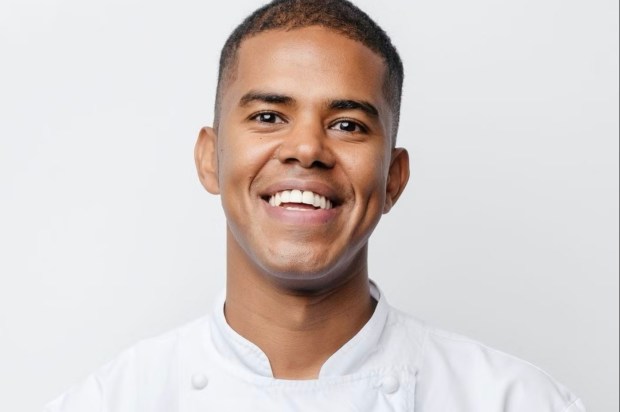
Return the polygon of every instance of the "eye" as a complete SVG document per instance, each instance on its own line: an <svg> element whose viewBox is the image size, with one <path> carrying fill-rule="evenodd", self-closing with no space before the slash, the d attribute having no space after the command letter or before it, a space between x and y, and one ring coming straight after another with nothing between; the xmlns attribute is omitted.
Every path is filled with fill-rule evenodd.
<svg viewBox="0 0 620 412"><path fill-rule="evenodd" d="M366 132L366 127L356 122L348 120L343 120L335 123L329 128L344 132L353 133Z"/></svg>
<svg viewBox="0 0 620 412"><path fill-rule="evenodd" d="M253 116L252 117L251 119L260 123L277 124L285 123L281 116L278 115L272 112L263 112L257 114Z"/></svg>

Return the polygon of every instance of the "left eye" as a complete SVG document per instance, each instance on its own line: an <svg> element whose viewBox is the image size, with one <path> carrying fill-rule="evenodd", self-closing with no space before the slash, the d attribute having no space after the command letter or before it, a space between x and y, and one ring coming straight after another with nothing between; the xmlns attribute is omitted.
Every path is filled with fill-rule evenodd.
<svg viewBox="0 0 620 412"><path fill-rule="evenodd" d="M345 121L340 121L332 125L331 128L334 129L341 131L348 132L362 132L365 130L364 127L357 123L356 122L344 120Z"/></svg>

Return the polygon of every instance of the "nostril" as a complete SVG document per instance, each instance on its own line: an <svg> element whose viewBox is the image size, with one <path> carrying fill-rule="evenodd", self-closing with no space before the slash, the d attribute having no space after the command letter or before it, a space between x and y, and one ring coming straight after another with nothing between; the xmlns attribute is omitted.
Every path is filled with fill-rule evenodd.
<svg viewBox="0 0 620 412"><path fill-rule="evenodd" d="M332 166L325 162L320 160L315 160L310 163L302 161L298 158L291 157L286 159L283 163L290 164L299 164L301 167L309 169L321 169L326 170L331 169Z"/></svg>
<svg viewBox="0 0 620 412"><path fill-rule="evenodd" d="M321 161L317 160L316 160L312 163L311 167L313 167L323 169L329 169L330 167L325 163Z"/></svg>

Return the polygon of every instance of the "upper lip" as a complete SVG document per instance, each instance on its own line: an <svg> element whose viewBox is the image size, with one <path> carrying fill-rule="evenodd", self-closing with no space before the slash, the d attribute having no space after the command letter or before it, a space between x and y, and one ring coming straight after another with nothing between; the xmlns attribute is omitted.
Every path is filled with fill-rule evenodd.
<svg viewBox="0 0 620 412"><path fill-rule="evenodd" d="M289 179L291 180L286 180L275 183L268 186L261 192L261 198L268 198L279 192L287 190L291 190L310 191L321 196L323 196L332 202L335 206L341 204L342 202L339 191L329 184L319 181L295 179Z"/></svg>

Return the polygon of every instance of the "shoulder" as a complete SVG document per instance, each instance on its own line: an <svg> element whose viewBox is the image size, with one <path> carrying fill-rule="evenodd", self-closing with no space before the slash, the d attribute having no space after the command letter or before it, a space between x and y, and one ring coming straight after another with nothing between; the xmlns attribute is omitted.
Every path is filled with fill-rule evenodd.
<svg viewBox="0 0 620 412"><path fill-rule="evenodd" d="M203 317L159 336L145 339L123 351L116 357L80 383L73 386L59 398L47 405L45 412L97 412L107 410L110 403L122 398L122 412L133 412L144 407L144 402L149 402L149 399L158 398L158 402L173 404L177 400L169 398L175 392L165 391L166 387L177 379L178 367L179 347L188 336L199 334L207 330L208 317Z"/></svg>
<svg viewBox="0 0 620 412"><path fill-rule="evenodd" d="M585 412L582 402L566 388L541 369L528 362L464 336L432 327L413 317L394 309L391 321L400 324L400 330L415 331L416 340L411 344L422 349L417 364L418 373L417 404L423 405L422 410L457 410L483 412L489 411L520 412L525 410L551 412Z"/></svg>

